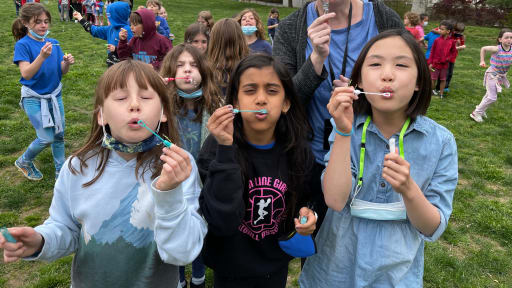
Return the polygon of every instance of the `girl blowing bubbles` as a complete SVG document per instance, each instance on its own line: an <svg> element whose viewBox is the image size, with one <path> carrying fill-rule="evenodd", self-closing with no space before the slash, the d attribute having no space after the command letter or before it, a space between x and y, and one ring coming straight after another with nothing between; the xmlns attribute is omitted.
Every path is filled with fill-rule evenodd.
<svg viewBox="0 0 512 288"><path fill-rule="evenodd" d="M23 258L52 261L73 253L72 287L178 287L178 266L191 262L199 254L207 228L205 223L197 213L200 182L195 164L188 152L173 144L170 148L163 148L160 140L147 130L136 123L142 119L149 128L174 143L178 142L177 130L165 86L159 75L143 62L128 60L117 64L108 69L98 82L91 133L85 145L67 161L55 186L49 219L34 229L30 227L9 228L17 243L7 243L4 237L0 236L0 248L4 249L4 262L11 262ZM105 278L105 271L109 271L109 276Z"/></svg>
<svg viewBox="0 0 512 288"><path fill-rule="evenodd" d="M64 132L65 123L61 81L62 75L67 73L75 58L70 54L63 54L58 41L46 37L49 33L49 26L51 22L51 15L41 3L27 3L21 10L19 18L14 21L12 31L16 41L13 62L18 65L21 73L21 99L20 103L36 132L37 137L26 150L15 162L15 166L30 180L41 180L44 176L35 166L33 161L38 154L47 147L51 145L55 168L55 180L57 178L65 159Z"/></svg>
<svg viewBox="0 0 512 288"><path fill-rule="evenodd" d="M326 156L327 166L323 176L323 191L329 208L322 226L316 238L319 252L307 260L300 278L301 287L422 287L424 252L424 240L433 241L439 238L445 229L452 210L453 195L457 182L457 152L454 137L447 129L424 116L430 103L431 86L428 67L420 49L413 37L406 30L389 30L378 35L366 44L355 64L352 74L352 82L360 91L387 95L362 94L354 95L354 87L339 87L335 89L327 106L336 130L330 135L331 149ZM387 144L390 138L395 139L398 149L391 148Z"/></svg>
<svg viewBox="0 0 512 288"><path fill-rule="evenodd" d="M179 133L184 149L191 153L195 160L197 158L201 147L208 135L207 122L210 116L221 104L220 92L213 80L213 74L209 68L204 55L196 48L189 44L180 44L167 54L163 61L161 71L161 76L176 78L174 81L169 81L171 102L177 114L178 125ZM204 287L205 272L205 268L200 256L192 262L192 272L191 287ZM180 265L180 280L182 287L186 287L185 272L185 267ZM194 24L202 27L200 24Z"/></svg>
<svg viewBox="0 0 512 288"><path fill-rule="evenodd" d="M210 233L206 236L203 257L205 264L214 270L215 287L285 287L288 271L288 262L293 258L281 250L278 244L279 237L294 231L307 235L314 232L316 220L314 212L305 207L308 200L308 193L317 188L312 186L311 171L314 164L314 158L307 142L308 126L305 114L293 88L293 83L286 67L267 55L255 54L243 59L234 70L228 89L227 105L216 110L207 123L211 134L207 139L201 151L198 162L204 184L200 199L201 211L209 225ZM307 216L307 223L299 225L298 216ZM234 108L243 110L237 114Z"/></svg>
<svg viewBox="0 0 512 288"><path fill-rule="evenodd" d="M510 84L506 76L506 75L512 64L512 29L505 28L500 31L498 38L498 46L485 46L481 48L480 59L480 67L486 67L485 60L485 53L489 52L493 53L490 60L490 67L486 70L484 78L484 85L487 90L481 102L470 115L471 118L477 122L484 122L482 117L487 118L486 110L487 110L489 106L497 100L497 93L501 93L503 84L506 88L510 88Z"/></svg>
<svg viewBox="0 0 512 288"><path fill-rule="evenodd" d="M210 116L221 104L220 91L213 81L213 75L207 64L205 57L198 49L191 45L187 44L180 44L168 53L164 59L161 70L161 76L166 77L177 78L173 81L169 81L171 103L177 114L179 132L184 148L190 152L196 160L201 147L208 135L207 122Z"/></svg>

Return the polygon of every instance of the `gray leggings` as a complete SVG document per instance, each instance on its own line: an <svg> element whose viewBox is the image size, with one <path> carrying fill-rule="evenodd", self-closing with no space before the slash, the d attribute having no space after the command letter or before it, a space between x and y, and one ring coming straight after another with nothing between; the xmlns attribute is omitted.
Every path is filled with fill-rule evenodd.
<svg viewBox="0 0 512 288"><path fill-rule="evenodd" d="M60 18L63 20L67 21L71 20L69 18L69 4L61 4Z"/></svg>

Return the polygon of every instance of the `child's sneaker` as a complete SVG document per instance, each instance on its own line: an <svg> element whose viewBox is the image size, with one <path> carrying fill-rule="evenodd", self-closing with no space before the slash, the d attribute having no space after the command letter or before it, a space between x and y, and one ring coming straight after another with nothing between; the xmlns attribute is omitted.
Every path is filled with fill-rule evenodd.
<svg viewBox="0 0 512 288"><path fill-rule="evenodd" d="M451 90L448 88L444 88L443 92L444 90L444 93L447 93Z"/></svg>
<svg viewBox="0 0 512 288"><path fill-rule="evenodd" d="M21 171L26 178L37 181L37 180L41 180L43 177L42 173L36 168L33 162L26 163L21 160L21 155L14 163L17 168Z"/></svg>
<svg viewBox="0 0 512 288"><path fill-rule="evenodd" d="M476 113L473 111L470 115L471 118L475 121L479 123L483 122L482 116L480 114Z"/></svg>
<svg viewBox="0 0 512 288"><path fill-rule="evenodd" d="M437 92L434 88L432 91L432 92L433 95L437 96L438 94L438 90Z"/></svg>

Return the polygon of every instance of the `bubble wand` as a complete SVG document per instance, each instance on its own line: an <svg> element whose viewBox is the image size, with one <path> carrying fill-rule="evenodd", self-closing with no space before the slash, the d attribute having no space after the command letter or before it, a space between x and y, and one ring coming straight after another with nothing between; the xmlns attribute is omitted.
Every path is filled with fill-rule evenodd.
<svg viewBox="0 0 512 288"><path fill-rule="evenodd" d="M169 141L163 139L151 129L145 124L143 120L138 120L137 124L142 127L145 128L153 134L160 140L161 140L164 145L169 148L172 146L172 143Z"/></svg>
<svg viewBox="0 0 512 288"><path fill-rule="evenodd" d="M268 111L266 109L254 110L245 110L233 109L233 113L237 113L246 112L252 112L257 113L268 114Z"/></svg>
<svg viewBox="0 0 512 288"><path fill-rule="evenodd" d="M391 97L391 93L389 92L380 93L376 92L369 92L361 91L356 89L355 91L354 89L354 94L357 95L361 94L374 95L381 95L385 97Z"/></svg>

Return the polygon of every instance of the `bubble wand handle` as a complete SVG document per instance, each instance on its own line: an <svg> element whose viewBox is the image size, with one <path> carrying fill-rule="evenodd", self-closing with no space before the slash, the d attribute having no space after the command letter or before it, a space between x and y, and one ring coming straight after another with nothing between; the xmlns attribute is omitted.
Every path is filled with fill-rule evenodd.
<svg viewBox="0 0 512 288"><path fill-rule="evenodd" d="M11 235L7 229L8 228L3 227L1 228L0 229L0 234L1 232L3 236L8 242L12 243L16 243L17 242L15 238Z"/></svg>
<svg viewBox="0 0 512 288"><path fill-rule="evenodd" d="M161 140L164 145L169 148L172 146L172 143L168 141L163 139L151 129L145 124L143 120L138 120L137 124L142 127L145 128L153 134L160 140Z"/></svg>

